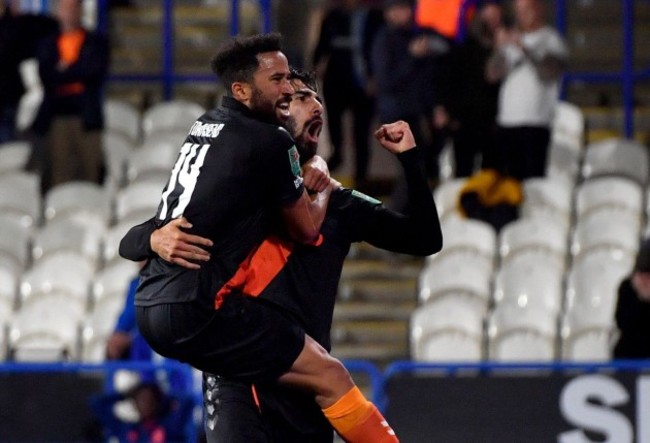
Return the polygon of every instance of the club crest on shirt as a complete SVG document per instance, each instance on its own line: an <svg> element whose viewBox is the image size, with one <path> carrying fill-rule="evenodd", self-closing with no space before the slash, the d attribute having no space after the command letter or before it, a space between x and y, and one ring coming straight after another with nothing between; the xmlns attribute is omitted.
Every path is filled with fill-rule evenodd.
<svg viewBox="0 0 650 443"><path fill-rule="evenodd" d="M295 145L288 150L289 157L292 173L296 176L300 176L301 172L300 163L300 156L297 149Z"/></svg>

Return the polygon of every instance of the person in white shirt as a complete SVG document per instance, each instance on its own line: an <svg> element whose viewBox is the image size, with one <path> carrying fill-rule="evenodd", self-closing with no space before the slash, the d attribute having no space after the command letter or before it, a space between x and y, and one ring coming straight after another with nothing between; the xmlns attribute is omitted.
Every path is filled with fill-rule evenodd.
<svg viewBox="0 0 650 443"><path fill-rule="evenodd" d="M488 78L502 81L499 97L497 123L499 128L497 140L497 155L499 168L503 174L522 180L532 177L544 176L550 135L550 127L558 97L558 84L568 57L567 46L559 33L545 22L544 7L542 0L514 0L515 29L503 29L498 32L495 52L489 61L486 69Z"/></svg>

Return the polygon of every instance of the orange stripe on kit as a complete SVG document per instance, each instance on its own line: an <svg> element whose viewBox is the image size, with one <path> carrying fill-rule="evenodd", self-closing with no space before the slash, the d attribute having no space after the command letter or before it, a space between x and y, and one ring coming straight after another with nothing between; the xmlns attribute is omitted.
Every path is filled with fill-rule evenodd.
<svg viewBox="0 0 650 443"><path fill-rule="evenodd" d="M250 254L247 258L239 267L233 276L217 293L215 297L215 309L219 309L223 302L225 297L234 291L238 291L250 296L259 296L262 292L281 270L287 262L293 250L293 244L276 236L272 236L267 239L254 251Z"/></svg>

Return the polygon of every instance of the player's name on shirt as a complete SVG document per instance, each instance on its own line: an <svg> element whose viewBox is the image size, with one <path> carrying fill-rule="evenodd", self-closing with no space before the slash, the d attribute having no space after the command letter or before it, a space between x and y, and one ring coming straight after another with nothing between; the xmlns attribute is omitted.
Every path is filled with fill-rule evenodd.
<svg viewBox="0 0 650 443"><path fill-rule="evenodd" d="M216 138L225 125L222 123L203 123L197 120L192 126L189 132L189 136L193 136L211 138Z"/></svg>

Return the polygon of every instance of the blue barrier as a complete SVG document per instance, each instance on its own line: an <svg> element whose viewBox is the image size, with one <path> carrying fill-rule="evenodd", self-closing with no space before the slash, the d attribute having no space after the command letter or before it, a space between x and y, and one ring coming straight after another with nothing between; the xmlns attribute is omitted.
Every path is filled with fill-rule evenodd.
<svg viewBox="0 0 650 443"><path fill-rule="evenodd" d="M347 359L342 361L350 373L358 372L367 375L370 381L371 397L373 403L378 404L383 398L382 391L384 383L381 371L372 363L366 360L352 359Z"/></svg>
<svg viewBox="0 0 650 443"><path fill-rule="evenodd" d="M475 376L486 376L506 372L511 375L520 372L525 375L527 371L548 372L549 376L555 373L587 374L601 372L624 372L641 373L650 372L650 361L636 360L617 360L605 362L569 362L561 361L545 363L527 362L506 363L486 361L475 363L438 363L403 361L396 361L390 364L382 371L374 364L368 360L347 359L342 361L353 376L360 373L368 377L370 383L371 399L383 413L388 405L386 386L392 378L405 375L434 373L445 377L454 377L460 374L471 374ZM65 362L41 363L27 363L7 362L0 365L0 374L21 373L67 372L71 373L100 372L105 375L107 393L112 391L112 373L125 369L137 371L160 370L180 374L186 378L186 385L190 391L186 392L194 395L197 406L201 405L201 392L191 392L193 380L191 367L170 359L155 363L145 362L108 362L100 364Z"/></svg>

